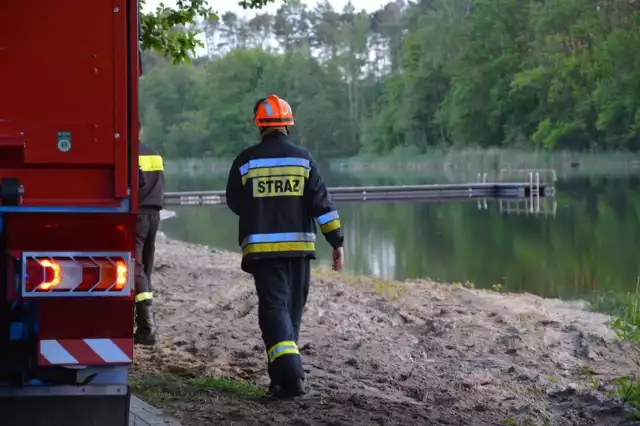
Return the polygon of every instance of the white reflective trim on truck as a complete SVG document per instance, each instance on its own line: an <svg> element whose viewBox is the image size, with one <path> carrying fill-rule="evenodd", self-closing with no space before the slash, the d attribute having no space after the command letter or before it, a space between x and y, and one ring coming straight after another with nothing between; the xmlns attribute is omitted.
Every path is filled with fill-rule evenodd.
<svg viewBox="0 0 640 426"><path fill-rule="evenodd" d="M39 342L40 354L38 365L45 366L53 365L80 366L92 366L126 364L131 364L133 357L133 337L129 338L112 338L60 339L44 339Z"/></svg>
<svg viewBox="0 0 640 426"><path fill-rule="evenodd" d="M42 340L40 343L40 353L45 360L51 364L57 365L64 364L78 364L78 361L56 340Z"/></svg>
<svg viewBox="0 0 640 426"><path fill-rule="evenodd" d="M103 359L105 363L125 363L133 361L110 339L84 339L84 342L99 356Z"/></svg>

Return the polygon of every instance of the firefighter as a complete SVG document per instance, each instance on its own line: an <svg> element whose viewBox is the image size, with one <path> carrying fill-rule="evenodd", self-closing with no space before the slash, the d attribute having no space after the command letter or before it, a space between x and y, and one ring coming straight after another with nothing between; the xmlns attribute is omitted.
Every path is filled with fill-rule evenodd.
<svg viewBox="0 0 640 426"><path fill-rule="evenodd" d="M310 260L315 258L316 220L333 251L333 270L340 270L343 265L343 236L337 210L330 198L317 165L308 150L295 145L290 141L288 128L294 124L293 113L288 103L274 95L258 100L254 108L254 123L259 127L261 142L244 150L234 161L229 173L226 191L226 204L239 218L239 243L243 254L241 266L244 271L253 275L259 301L259 324L267 354L268 370L271 381L269 393L279 399L304 395L304 373L298 343L303 309L306 303L310 284Z"/></svg>
<svg viewBox="0 0 640 426"><path fill-rule="evenodd" d="M142 173L142 180L139 191L139 208L137 222L136 249L135 282L136 330L134 336L135 343L143 345L155 345L158 340L157 326L152 306L153 298L153 293L150 279L153 269L156 236L160 220L160 212L163 208L164 192L164 176L163 159L157 152L146 145L142 141L143 129L139 123L139 166Z"/></svg>

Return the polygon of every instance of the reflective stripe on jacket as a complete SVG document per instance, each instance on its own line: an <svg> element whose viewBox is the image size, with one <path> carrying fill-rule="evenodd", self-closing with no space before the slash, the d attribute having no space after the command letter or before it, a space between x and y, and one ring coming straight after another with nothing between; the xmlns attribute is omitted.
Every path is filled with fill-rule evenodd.
<svg viewBox="0 0 640 426"><path fill-rule="evenodd" d="M314 160L308 150L291 143L287 135L279 132L273 132L263 137L262 142L243 151L235 160L230 170L226 192L226 201L229 208L239 216L239 242L244 258L295 257L306 256L315 257L316 221L320 227L327 241L335 248L343 245L343 236L338 212L328 193L323 179Z"/></svg>
<svg viewBox="0 0 640 426"><path fill-rule="evenodd" d="M139 208L143 209L147 208L162 209L164 198L164 170L162 157L154 150L141 142L139 145L139 166L143 176L143 183L140 187L139 192Z"/></svg>

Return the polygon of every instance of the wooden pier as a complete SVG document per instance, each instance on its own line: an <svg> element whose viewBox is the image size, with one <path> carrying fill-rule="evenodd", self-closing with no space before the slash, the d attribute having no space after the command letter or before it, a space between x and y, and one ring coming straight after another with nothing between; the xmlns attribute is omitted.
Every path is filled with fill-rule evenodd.
<svg viewBox="0 0 640 426"><path fill-rule="evenodd" d="M536 200L555 197L555 189L552 183L542 182L533 179L528 182L484 182L447 184L392 186L344 187L334 187L328 189L333 200L339 202L405 201L422 202L441 202L446 201L450 202L471 201L481 199L489 200L496 199L523 199ZM165 192L165 205L173 205L192 206L225 204L225 190L207 191Z"/></svg>

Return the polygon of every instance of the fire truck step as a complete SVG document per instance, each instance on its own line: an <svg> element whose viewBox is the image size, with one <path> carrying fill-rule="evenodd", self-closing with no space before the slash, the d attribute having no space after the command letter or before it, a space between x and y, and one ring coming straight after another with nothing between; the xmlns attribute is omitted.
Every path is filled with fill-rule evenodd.
<svg viewBox="0 0 640 426"><path fill-rule="evenodd" d="M0 396L0 411L1 415L0 424L5 426L127 426L130 422L130 391L121 395L107 394L101 395L97 394L73 395L48 394L8 397L4 395Z"/></svg>

